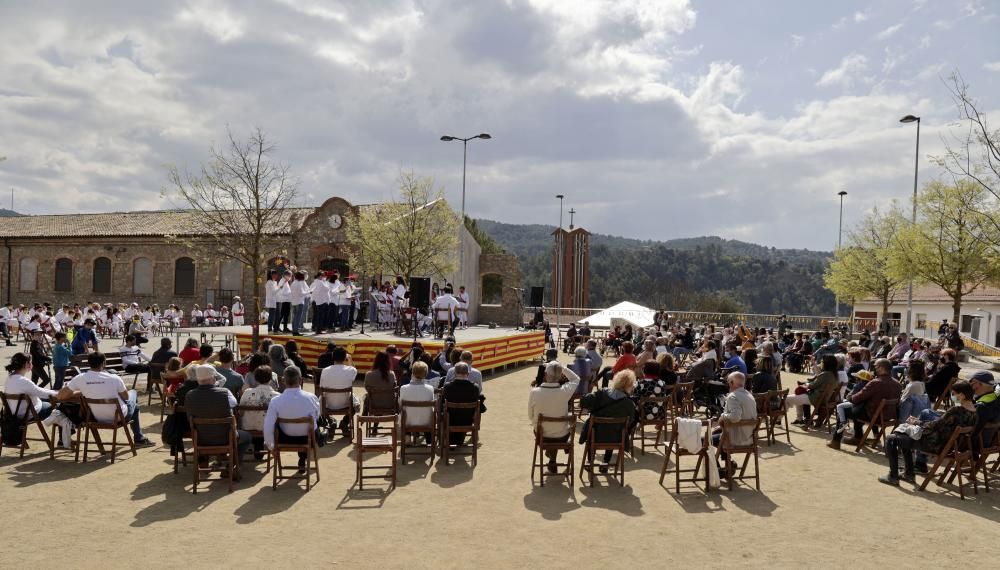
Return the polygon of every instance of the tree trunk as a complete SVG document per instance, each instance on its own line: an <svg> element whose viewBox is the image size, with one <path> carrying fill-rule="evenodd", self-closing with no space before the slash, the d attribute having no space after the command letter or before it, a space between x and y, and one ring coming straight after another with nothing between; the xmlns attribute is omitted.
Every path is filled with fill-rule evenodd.
<svg viewBox="0 0 1000 570"><path fill-rule="evenodd" d="M251 320L252 326L252 334L251 347L252 351L257 351L259 344L259 336L260 325L259 321L261 312L260 299L260 293L261 277L257 267L254 267L253 289L254 305L254 314Z"/></svg>
<svg viewBox="0 0 1000 570"><path fill-rule="evenodd" d="M953 310L953 314L952 321L957 325L955 326L960 326L960 316L962 300L962 296L960 293L952 296L953 302L952 306Z"/></svg>

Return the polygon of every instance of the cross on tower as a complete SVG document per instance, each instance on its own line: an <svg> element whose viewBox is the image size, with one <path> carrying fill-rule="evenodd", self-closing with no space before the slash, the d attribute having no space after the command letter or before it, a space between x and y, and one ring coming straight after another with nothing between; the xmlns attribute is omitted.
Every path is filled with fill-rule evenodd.
<svg viewBox="0 0 1000 570"><path fill-rule="evenodd" d="M570 226L569 226L571 230L574 228L573 219L575 213L576 213L575 209L571 208L568 213L570 214L571 218L570 222Z"/></svg>

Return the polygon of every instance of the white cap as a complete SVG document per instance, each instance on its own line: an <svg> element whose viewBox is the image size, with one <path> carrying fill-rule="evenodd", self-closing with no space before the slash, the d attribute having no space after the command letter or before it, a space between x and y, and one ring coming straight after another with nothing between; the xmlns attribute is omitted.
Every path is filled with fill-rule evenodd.
<svg viewBox="0 0 1000 570"><path fill-rule="evenodd" d="M211 365L203 364L195 367L195 375L197 380L203 380L214 379L215 375L215 368Z"/></svg>

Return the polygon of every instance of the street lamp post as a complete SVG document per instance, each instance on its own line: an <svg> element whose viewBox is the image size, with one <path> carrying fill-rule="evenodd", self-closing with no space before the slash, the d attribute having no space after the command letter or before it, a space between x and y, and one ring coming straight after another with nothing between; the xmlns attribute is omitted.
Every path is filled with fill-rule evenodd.
<svg viewBox="0 0 1000 570"><path fill-rule="evenodd" d="M900 122L906 124L916 122L917 124L914 175L914 181L913 194L911 223L915 225L916 221L918 178L919 156L920 124L921 118L913 115L906 115L900 119ZM911 334L913 295L913 281L911 278L908 284L907 299L906 331L909 336Z"/></svg>
<svg viewBox="0 0 1000 570"><path fill-rule="evenodd" d="M842 245L842 232L843 210L843 204L844 198L847 194L847 192L843 190L837 193L840 198L840 208L838 232L838 242L837 247L838 253ZM839 319L840 315L839 310L840 309L839 296L835 296L835 321L837 321L839 326Z"/></svg>
<svg viewBox="0 0 1000 570"><path fill-rule="evenodd" d="M561 314L561 300L563 272L563 237L561 232L563 220L563 205L564 195L560 194L555 196L560 201L559 214L559 226L557 232L558 240L556 278L556 291L554 292L553 299L557 312L557 338L561 342L561 330L560 326Z"/></svg>
<svg viewBox="0 0 1000 570"><path fill-rule="evenodd" d="M446 135L440 137L440 140L445 142L458 141L463 142L463 162L462 185L461 212L461 227L465 227L466 178L467 150L467 142L474 139L479 139L488 140L492 138L490 134L486 133L481 133L474 136L465 138ZM464 253L465 247L461 240L461 230L460 228L459 255L460 260L459 267L460 276L465 271L464 260Z"/></svg>

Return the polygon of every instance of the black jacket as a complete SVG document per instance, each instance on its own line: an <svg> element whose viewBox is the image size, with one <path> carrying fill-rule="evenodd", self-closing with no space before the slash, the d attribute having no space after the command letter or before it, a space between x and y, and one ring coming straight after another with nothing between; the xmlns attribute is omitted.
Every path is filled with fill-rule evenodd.
<svg viewBox="0 0 1000 570"><path fill-rule="evenodd" d="M637 416L636 403L629 397L617 399L612 398L609 390L602 390L582 396L580 403L581 408L589 410L592 417L613 418L628 417L625 430L629 431ZM595 438L597 442L606 443L611 443L619 441L621 437L620 429L615 425L606 425L602 424L595 427ZM586 441L589 425L585 425L581 435L581 443Z"/></svg>
<svg viewBox="0 0 1000 570"><path fill-rule="evenodd" d="M456 379L444 385L443 392L445 401L456 403L466 403L481 402L483 399L477 386L466 379ZM472 425L474 417L474 410L463 410L450 411L449 423L456 426L463 425Z"/></svg>
<svg viewBox="0 0 1000 570"><path fill-rule="evenodd" d="M946 388L951 380L959 375L960 368L956 362L948 362L941 365L927 381L925 385L926 392L929 400L933 404Z"/></svg>
<svg viewBox="0 0 1000 570"><path fill-rule="evenodd" d="M51 358L46 354L44 349L39 341L32 340L30 344L29 351L31 358L33 367L43 367L51 362Z"/></svg>
<svg viewBox="0 0 1000 570"><path fill-rule="evenodd" d="M190 422L194 418L228 418L233 416L229 403L229 393L227 389L210 385L199 385L187 394L184 407ZM201 426L198 431L199 445L224 445L227 441L230 427L223 425Z"/></svg>

